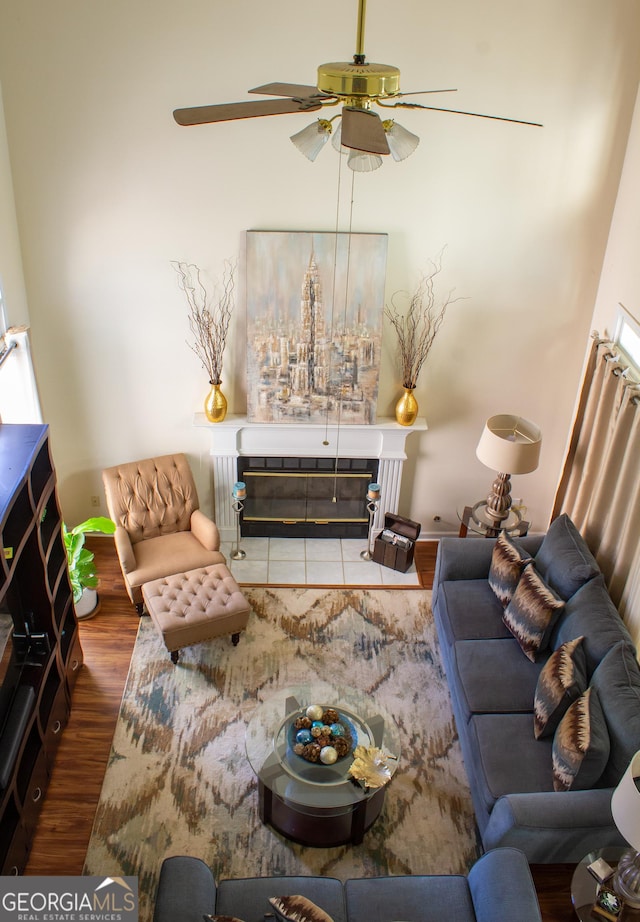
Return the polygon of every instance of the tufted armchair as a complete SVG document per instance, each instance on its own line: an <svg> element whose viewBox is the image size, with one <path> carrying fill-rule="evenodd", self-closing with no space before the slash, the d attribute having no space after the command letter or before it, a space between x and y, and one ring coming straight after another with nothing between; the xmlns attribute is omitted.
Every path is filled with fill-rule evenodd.
<svg viewBox="0 0 640 922"><path fill-rule="evenodd" d="M109 514L116 524L115 545L128 594L140 614L143 608L142 585L149 581L226 561L219 549L220 539L217 525L201 512L193 475L185 455L180 453L118 465L104 470L102 474Z"/></svg>

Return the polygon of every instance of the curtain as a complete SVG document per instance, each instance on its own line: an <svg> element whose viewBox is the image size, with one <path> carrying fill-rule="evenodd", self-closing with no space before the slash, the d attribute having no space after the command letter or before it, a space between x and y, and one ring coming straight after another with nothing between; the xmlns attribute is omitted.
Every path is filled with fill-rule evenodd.
<svg viewBox="0 0 640 922"><path fill-rule="evenodd" d="M589 354L577 412L564 469L556 496L552 518L564 512L570 516L594 554L604 574L611 596L636 640L640 640L640 389L611 343L595 339Z"/></svg>

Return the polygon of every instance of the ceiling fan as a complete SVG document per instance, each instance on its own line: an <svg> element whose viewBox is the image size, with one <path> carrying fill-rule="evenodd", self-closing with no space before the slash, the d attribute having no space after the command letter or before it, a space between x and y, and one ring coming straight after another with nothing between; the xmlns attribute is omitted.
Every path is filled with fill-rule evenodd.
<svg viewBox="0 0 640 922"><path fill-rule="evenodd" d="M290 139L310 160L314 160L330 136L334 134L333 143L337 149L345 148L350 151L349 166L354 170L368 171L382 165L382 156L390 154L397 160L405 159L418 146L419 138L389 118L384 120L370 107L424 109L498 120L540 127L540 123L481 113L439 107L404 101L404 97L434 93L455 92L455 89L428 90L405 93L400 92L400 70L394 66L367 62L364 53L364 39L366 0L359 0L356 46L353 61L322 64L317 69L317 86L274 82L257 87L247 92L279 98L176 109L172 115L180 126L187 126L280 114L305 113L340 105L342 110L330 119L320 118ZM342 119L335 133L332 124L338 118Z"/></svg>

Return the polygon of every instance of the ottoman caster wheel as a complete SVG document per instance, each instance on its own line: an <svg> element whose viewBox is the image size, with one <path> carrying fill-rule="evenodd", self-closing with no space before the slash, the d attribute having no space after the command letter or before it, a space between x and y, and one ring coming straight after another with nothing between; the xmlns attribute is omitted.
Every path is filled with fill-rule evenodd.
<svg viewBox="0 0 640 922"><path fill-rule="evenodd" d="M240 633L234 633L231 638L233 645L236 646L238 645L240 638Z"/></svg>
<svg viewBox="0 0 640 922"><path fill-rule="evenodd" d="M172 651L170 655L172 663L177 664L179 660L179 651Z"/></svg>

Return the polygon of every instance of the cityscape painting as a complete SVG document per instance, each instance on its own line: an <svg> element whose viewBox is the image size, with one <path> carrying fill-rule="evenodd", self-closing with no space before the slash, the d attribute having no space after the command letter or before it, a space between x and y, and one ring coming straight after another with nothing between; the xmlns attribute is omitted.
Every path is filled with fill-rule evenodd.
<svg viewBox="0 0 640 922"><path fill-rule="evenodd" d="M309 232L248 231L247 236L247 417L251 422L375 424L381 347L387 253L387 234Z"/></svg>

